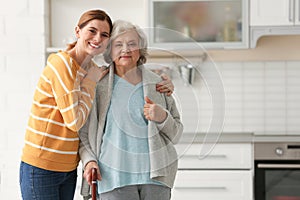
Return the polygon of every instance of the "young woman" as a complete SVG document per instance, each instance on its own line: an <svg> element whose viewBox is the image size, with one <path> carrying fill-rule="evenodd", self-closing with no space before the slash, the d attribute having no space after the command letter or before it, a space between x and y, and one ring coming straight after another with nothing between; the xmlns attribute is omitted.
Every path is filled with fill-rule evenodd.
<svg viewBox="0 0 300 200"><path fill-rule="evenodd" d="M22 197L25 200L40 199L69 200L73 199L76 184L77 174L77 166L79 161L78 150L79 142L78 131L86 121L95 95L95 89L96 83L109 71L104 68L99 68L92 64L91 60L96 55L104 52L108 43L112 28L112 23L110 18L103 10L91 10L84 13L80 18L75 30L77 41L66 50L50 55L47 60L47 64L38 82L34 96L25 138L25 145L23 149L22 160L20 167L20 182Z"/></svg>
<svg viewBox="0 0 300 200"><path fill-rule="evenodd" d="M92 108L88 121L80 131L80 155L83 162L85 179L91 186L91 174L92 168L96 168L98 173L98 191L101 200L169 200L177 170L177 154L173 145L178 142L183 130L183 126L174 99L170 96L157 92L155 88L156 83L162 79L142 65L146 62L147 48L147 40L145 35L139 28L128 22L122 21L115 21L110 42L104 56L107 62L113 62L109 74L97 84L96 93L97 97ZM82 194L87 197L89 189L85 182L82 186Z"/></svg>

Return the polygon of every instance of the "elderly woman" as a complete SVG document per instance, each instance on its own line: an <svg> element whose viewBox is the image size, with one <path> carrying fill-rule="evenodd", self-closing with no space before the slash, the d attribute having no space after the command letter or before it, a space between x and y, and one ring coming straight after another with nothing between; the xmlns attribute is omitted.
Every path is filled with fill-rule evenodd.
<svg viewBox="0 0 300 200"><path fill-rule="evenodd" d="M173 145L178 142L183 130L183 126L173 97L156 91L156 85L162 78L142 66L146 62L147 48L146 37L142 30L128 22L119 20L114 23L110 42L104 56L107 63L113 63L110 67L109 75L105 77L97 84L96 97L90 116L86 124L80 131L81 141L79 152L84 166L84 182L82 186L82 192L84 196L88 195L88 189L91 184L91 169L96 167L98 175L98 192L102 200L166 200L170 198L173 185L177 170L177 154Z"/></svg>

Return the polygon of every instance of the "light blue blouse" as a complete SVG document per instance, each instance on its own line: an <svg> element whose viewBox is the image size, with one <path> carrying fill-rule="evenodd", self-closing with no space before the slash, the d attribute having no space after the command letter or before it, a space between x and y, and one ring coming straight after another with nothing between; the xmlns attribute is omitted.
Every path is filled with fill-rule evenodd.
<svg viewBox="0 0 300 200"><path fill-rule="evenodd" d="M150 177L149 148L148 145L148 122L144 117L143 111L144 101L143 84L141 82L136 85L130 83L116 75L114 77L114 87L111 101L107 116L105 131L101 148L101 153L99 159L99 164L102 177L102 181L98 181L98 192L102 193L110 191L114 189L128 185L143 184L162 184L149 178Z"/></svg>

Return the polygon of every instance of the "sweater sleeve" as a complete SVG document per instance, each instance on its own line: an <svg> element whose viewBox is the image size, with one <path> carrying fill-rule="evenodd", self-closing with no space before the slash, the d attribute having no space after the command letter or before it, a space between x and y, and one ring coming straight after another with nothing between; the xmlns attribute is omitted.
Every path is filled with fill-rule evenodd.
<svg viewBox="0 0 300 200"><path fill-rule="evenodd" d="M167 108L166 113L167 111L167 117L164 122L160 123L162 124L157 124L161 134L163 134L171 140L173 144L177 144L179 141L183 132L183 125L180 118L180 115L177 109L176 103L173 97L171 96L166 96L165 94L165 99L167 104Z"/></svg>
<svg viewBox="0 0 300 200"><path fill-rule="evenodd" d="M90 136L92 138L97 138L96 133L97 135L97 127L98 121L97 114L98 116L96 101L94 101L93 104L90 115L89 115L88 119L83 127L79 130L80 143L79 150L79 154L84 167L88 162L93 161L97 161L97 158L90 144L91 141L89 140ZM96 144L96 140L91 142L95 142Z"/></svg>
<svg viewBox="0 0 300 200"><path fill-rule="evenodd" d="M77 131L83 126L86 121L91 108L95 93L95 89L96 83L93 81L85 77L87 72L82 69L68 56L61 53L57 53L50 56L47 62L45 73L44 75L48 78L51 85L53 94L55 98L57 106L60 112L64 122L64 125L73 131Z"/></svg>

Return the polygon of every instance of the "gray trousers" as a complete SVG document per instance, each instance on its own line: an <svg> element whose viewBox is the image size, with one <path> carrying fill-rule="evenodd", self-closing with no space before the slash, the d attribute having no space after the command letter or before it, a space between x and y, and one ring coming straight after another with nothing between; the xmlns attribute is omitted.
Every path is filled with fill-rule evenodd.
<svg viewBox="0 0 300 200"><path fill-rule="evenodd" d="M104 193L100 194L100 200L170 200L171 196L171 189L165 186L152 184L144 184L140 185L132 185L126 186L119 188L117 188L111 191Z"/></svg>

